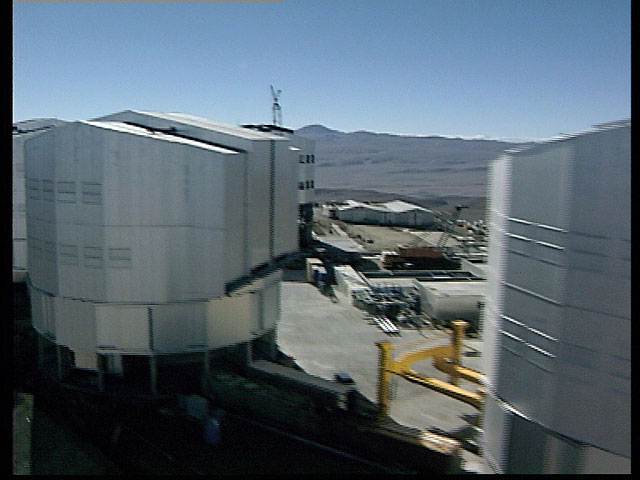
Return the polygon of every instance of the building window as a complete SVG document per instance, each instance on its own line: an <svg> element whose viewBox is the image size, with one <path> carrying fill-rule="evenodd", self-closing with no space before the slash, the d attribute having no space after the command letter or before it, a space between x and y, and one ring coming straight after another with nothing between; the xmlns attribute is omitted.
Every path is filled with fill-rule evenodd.
<svg viewBox="0 0 640 480"><path fill-rule="evenodd" d="M304 159L304 155L299 155L299 163L305 163Z"/></svg>
<svg viewBox="0 0 640 480"><path fill-rule="evenodd" d="M305 185L304 182L299 182L299 186L298 188L299 190L303 190L305 189Z"/></svg>
<svg viewBox="0 0 640 480"><path fill-rule="evenodd" d="M310 183L311 187L309 187L313 189L314 187L315 189L314 184L314 180L311 180Z"/></svg>
<svg viewBox="0 0 640 480"><path fill-rule="evenodd" d="M311 155L311 163L315 163L315 155Z"/></svg>

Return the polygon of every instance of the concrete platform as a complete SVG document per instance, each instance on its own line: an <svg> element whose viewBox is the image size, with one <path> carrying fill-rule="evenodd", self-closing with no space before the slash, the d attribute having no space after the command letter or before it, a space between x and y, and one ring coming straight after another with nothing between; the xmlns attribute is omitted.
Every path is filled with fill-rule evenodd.
<svg viewBox="0 0 640 480"><path fill-rule="evenodd" d="M337 292L339 303L334 303L311 284L298 282L283 282L281 293L281 317L278 328L277 339L280 350L291 356L307 373L331 380L335 372L346 372L355 380L357 389L372 402L376 402L378 352L375 342L389 340L398 345L419 340L426 340L423 346L447 344L450 340L446 331L425 329L421 332L403 329L400 337L390 337L364 319L365 312L351 306L343 295ZM469 430L478 412L472 406L407 381L398 376L393 380L395 395L391 402L390 416L399 423L422 429L435 427L450 433ZM466 451L463 456L467 469L475 471L486 471L481 458ZM416 364L416 371L446 380L447 376L434 368L428 360ZM481 371L481 357L463 357L463 365ZM482 340L466 339L465 344L482 351ZM476 385L462 380L459 386L475 391Z"/></svg>

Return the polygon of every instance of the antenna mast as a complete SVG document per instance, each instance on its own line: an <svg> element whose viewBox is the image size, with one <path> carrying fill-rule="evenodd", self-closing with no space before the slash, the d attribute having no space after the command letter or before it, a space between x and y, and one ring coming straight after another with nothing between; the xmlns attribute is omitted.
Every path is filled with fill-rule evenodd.
<svg viewBox="0 0 640 480"><path fill-rule="evenodd" d="M270 85L273 102L272 106L273 122L274 126L278 125L282 126L282 114L281 107L279 103L279 98L281 90L276 91L272 85Z"/></svg>

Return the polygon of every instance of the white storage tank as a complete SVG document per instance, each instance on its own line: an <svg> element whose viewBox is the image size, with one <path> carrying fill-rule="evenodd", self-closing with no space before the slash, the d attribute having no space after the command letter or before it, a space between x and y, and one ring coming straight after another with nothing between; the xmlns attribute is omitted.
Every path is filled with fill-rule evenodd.
<svg viewBox="0 0 640 480"><path fill-rule="evenodd" d="M27 191L28 257L33 326L57 345L64 345L75 352L76 366L96 369L96 355L149 355L200 352L252 340L274 329L279 315L280 271L253 276L251 268L297 248L296 229L297 206L295 172L286 169L297 164L286 147L286 140L264 141L249 151L251 140L244 135L235 140L233 128L213 142L178 133L169 128L162 131L116 121L86 121L67 124L25 142L25 164ZM252 204L266 199L266 221L250 212ZM252 233L254 224L265 236L258 241Z"/></svg>
<svg viewBox="0 0 640 480"><path fill-rule="evenodd" d="M485 455L496 471L511 473L590 473L598 462L600 471L618 472L630 470L630 241L630 120L600 126L582 134L566 136L522 150L508 152L491 163L489 183L489 253L485 323L485 370L489 381L484 425Z"/></svg>

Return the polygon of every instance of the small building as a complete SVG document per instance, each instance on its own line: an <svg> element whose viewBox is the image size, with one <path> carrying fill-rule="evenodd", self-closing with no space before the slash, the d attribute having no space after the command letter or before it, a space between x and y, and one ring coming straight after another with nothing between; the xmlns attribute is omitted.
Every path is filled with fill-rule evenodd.
<svg viewBox="0 0 640 480"><path fill-rule="evenodd" d="M73 122L47 131L25 142L24 153L26 188L28 279L34 329L57 348L58 377L63 377L61 366L121 375L142 356L149 359L150 378L154 378L156 357L187 356L206 362L210 351L242 344L249 352L254 342L265 342L272 351L278 317L281 273L277 269L278 261L297 251L297 194L298 163L287 138L182 114L126 110L97 120Z"/></svg>
<svg viewBox="0 0 640 480"><path fill-rule="evenodd" d="M485 301L486 282L478 280L470 281L423 281L417 278L414 284L420 293L422 302L422 308L425 313L441 324L447 324L451 321L457 319L465 320L470 323L469 330L477 330L482 306Z"/></svg>
<svg viewBox="0 0 640 480"><path fill-rule="evenodd" d="M352 200L347 200L341 204L336 205L335 212L335 217L340 220L355 223L382 225L423 226L431 225L434 221L434 215L432 211L413 204L398 200L382 203L365 203Z"/></svg>

